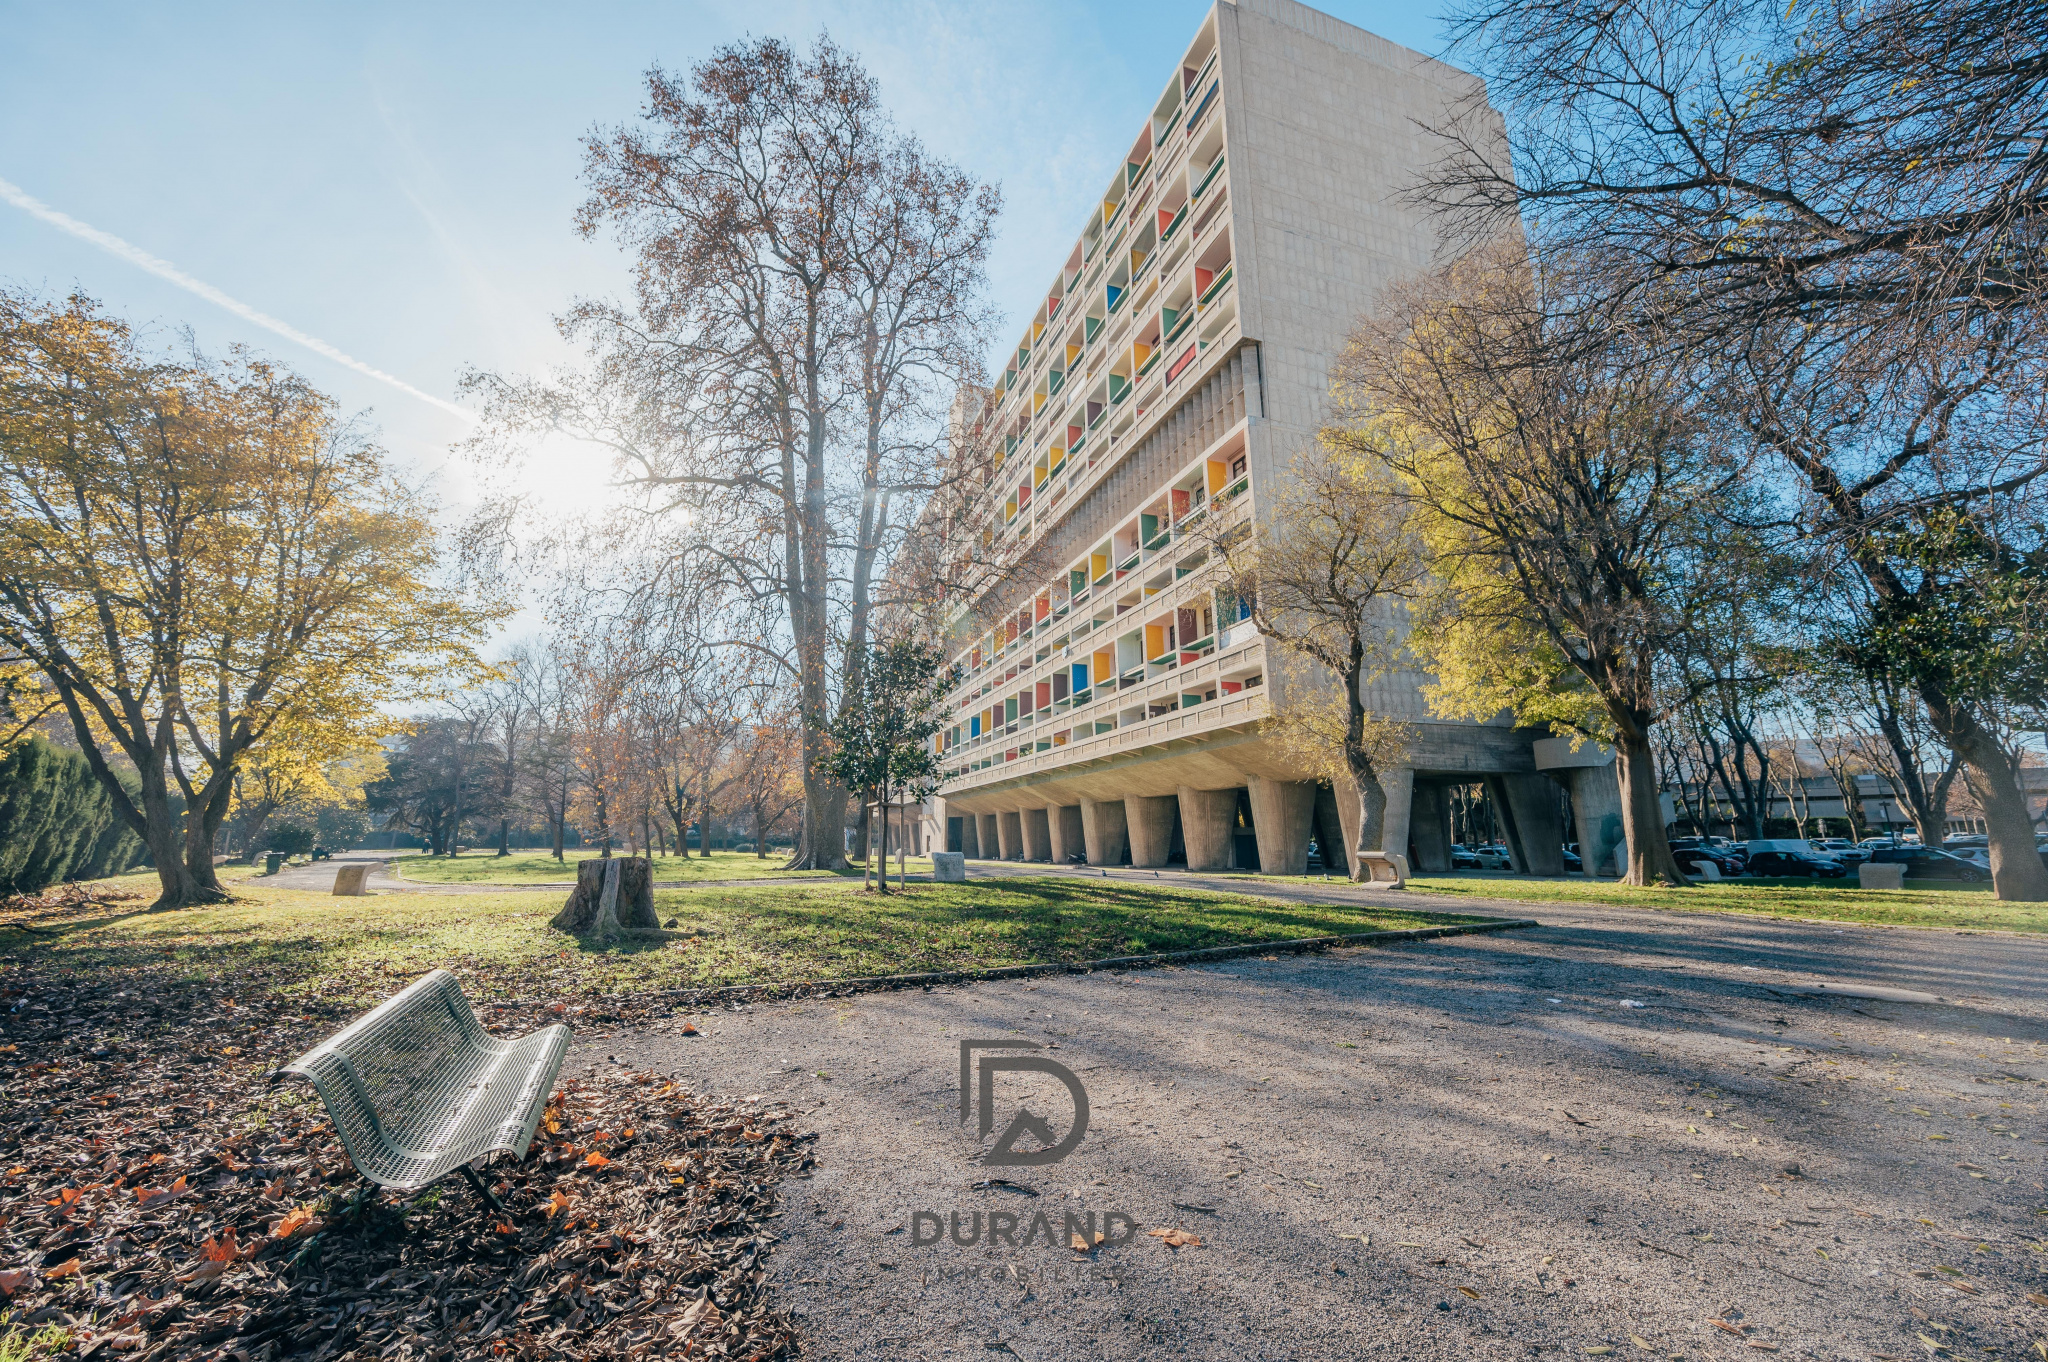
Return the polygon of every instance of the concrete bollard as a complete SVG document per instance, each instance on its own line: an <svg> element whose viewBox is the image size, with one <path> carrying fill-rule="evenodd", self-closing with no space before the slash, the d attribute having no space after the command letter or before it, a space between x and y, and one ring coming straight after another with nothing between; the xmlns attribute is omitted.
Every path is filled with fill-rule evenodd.
<svg viewBox="0 0 2048 1362"><path fill-rule="evenodd" d="M964 883L966 879L964 853L956 852L934 852L932 856L934 881L940 883Z"/></svg>
<svg viewBox="0 0 2048 1362"><path fill-rule="evenodd" d="M1902 863L1865 863L1857 867L1860 887L1866 889L1891 889L1898 890L1904 888L1906 865Z"/></svg>
<svg viewBox="0 0 2048 1362"><path fill-rule="evenodd" d="M1692 868L1692 877L1705 882L1720 881L1722 877L1717 864L1709 859L1695 862Z"/></svg>
<svg viewBox="0 0 2048 1362"><path fill-rule="evenodd" d="M367 864L349 864L338 868L332 892L333 896L366 896L369 892L365 886L366 877L371 867Z"/></svg>

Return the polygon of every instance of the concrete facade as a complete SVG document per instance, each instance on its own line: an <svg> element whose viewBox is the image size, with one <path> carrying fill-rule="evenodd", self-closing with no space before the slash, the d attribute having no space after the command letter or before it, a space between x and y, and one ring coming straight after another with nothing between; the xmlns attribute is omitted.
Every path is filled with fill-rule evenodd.
<svg viewBox="0 0 2048 1362"><path fill-rule="evenodd" d="M1380 290L1435 263L1439 242L1426 215L1402 193L1436 154L1419 130L1478 89L1472 77L1290 0L1221 0L1210 10L1064 261L979 415L1001 445L995 477L967 515L969 541L951 551L1013 566L955 610L946 642L961 677L941 740L944 809L982 818L982 855L1015 822L1002 856L1155 866L1183 860L1191 867L1301 874L1312 837L1338 871L1358 844L1358 805L1346 779L1332 784L1302 770L1265 732L1298 692L1330 684L1259 636L1207 550L1216 535L1255 521L1267 494L1324 421L1331 364ZM1405 671L1378 680L1368 701L1413 733L1401 763L1384 773L1386 845L1422 871L1450 869L1449 786L1485 781L1519 869L1560 870L1566 786L1581 827L1604 816L1595 775L1539 767L1528 730L1440 719L1421 694L1428 677Z"/></svg>

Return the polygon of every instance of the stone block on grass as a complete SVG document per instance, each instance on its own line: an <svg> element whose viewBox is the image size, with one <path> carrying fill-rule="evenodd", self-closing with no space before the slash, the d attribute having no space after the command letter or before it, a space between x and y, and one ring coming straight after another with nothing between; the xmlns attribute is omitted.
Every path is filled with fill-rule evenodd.
<svg viewBox="0 0 2048 1362"><path fill-rule="evenodd" d="M933 852L932 857L934 870L933 877L935 882L944 883L964 883L966 879L964 853L954 852Z"/></svg>
<svg viewBox="0 0 2048 1362"><path fill-rule="evenodd" d="M1906 866L1902 863L1864 863L1858 867L1859 885L1865 889L1904 889Z"/></svg>

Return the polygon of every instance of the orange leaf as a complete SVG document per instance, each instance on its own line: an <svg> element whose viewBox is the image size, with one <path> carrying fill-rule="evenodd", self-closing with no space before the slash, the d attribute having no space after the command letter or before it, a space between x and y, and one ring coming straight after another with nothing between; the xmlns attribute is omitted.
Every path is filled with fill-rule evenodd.
<svg viewBox="0 0 2048 1362"><path fill-rule="evenodd" d="M49 1200L46 1204L63 1207L67 1207L76 1201L81 1195L81 1190L77 1188L64 1188L59 1190L57 1198Z"/></svg>
<svg viewBox="0 0 2048 1362"><path fill-rule="evenodd" d="M603 1142L611 1138L609 1132L599 1130L593 1133L592 1139L593 1143Z"/></svg>
<svg viewBox="0 0 2048 1362"><path fill-rule="evenodd" d="M547 1204L547 1214L551 1217L558 1212L568 1209L572 1202L561 1190L556 1190Z"/></svg>
<svg viewBox="0 0 2048 1362"><path fill-rule="evenodd" d="M78 1258L74 1257L69 1260L47 1270L44 1275L49 1280L58 1280L75 1274L81 1271L81 1264Z"/></svg>
<svg viewBox="0 0 2048 1362"><path fill-rule="evenodd" d="M1715 1319L1707 1322L1725 1331L1738 1337L1744 1337L1744 1330L1723 1320Z"/></svg>
<svg viewBox="0 0 2048 1362"><path fill-rule="evenodd" d="M598 1152L593 1150L584 1159L583 1167L600 1168L607 1166L611 1163L610 1159Z"/></svg>
<svg viewBox="0 0 2048 1362"><path fill-rule="evenodd" d="M218 1239L209 1238L201 1245L201 1257L207 1261L234 1262L241 1256L242 1251L236 1241L236 1229L230 1225Z"/></svg>
<svg viewBox="0 0 2048 1362"><path fill-rule="evenodd" d="M305 1205L293 1209L272 1227L271 1234L273 1238L281 1240L290 1238L313 1221L313 1206Z"/></svg>
<svg viewBox="0 0 2048 1362"><path fill-rule="evenodd" d="M627 1140L634 1138L637 1133L636 1129L629 1128L622 1133L621 1138Z"/></svg>
<svg viewBox="0 0 2048 1362"><path fill-rule="evenodd" d="M1160 1238L1168 1245L1175 1248L1186 1246L1200 1246L1202 1241L1194 1234L1178 1227L1159 1229L1148 1232L1150 1236Z"/></svg>
<svg viewBox="0 0 2048 1362"><path fill-rule="evenodd" d="M141 1188L136 1189L139 1208L150 1208L184 1194L188 1189L185 1177L181 1175L170 1188L161 1190Z"/></svg>
<svg viewBox="0 0 2048 1362"><path fill-rule="evenodd" d="M517 1234L515 1227L508 1223L500 1222L494 1226L494 1231L502 1235L512 1236Z"/></svg>

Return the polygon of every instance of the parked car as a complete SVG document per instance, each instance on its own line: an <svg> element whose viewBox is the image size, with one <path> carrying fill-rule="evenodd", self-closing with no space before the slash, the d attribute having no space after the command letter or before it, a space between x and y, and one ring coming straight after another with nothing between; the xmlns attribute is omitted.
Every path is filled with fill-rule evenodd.
<svg viewBox="0 0 2048 1362"><path fill-rule="evenodd" d="M1567 873L1580 873L1583 869L1583 862L1573 845L1563 846L1562 853L1563 865Z"/></svg>
<svg viewBox="0 0 2048 1362"><path fill-rule="evenodd" d="M1844 878L1850 869L1839 859L1820 851L1803 839L1756 839L1747 844L1747 874L1758 877L1789 877Z"/></svg>
<svg viewBox="0 0 2048 1362"><path fill-rule="evenodd" d="M1905 864L1907 879L1952 880L1967 883L1983 882L1989 875L1988 869L1965 857L1943 850L1916 845L1874 849L1872 857L1872 864Z"/></svg>
<svg viewBox="0 0 2048 1362"><path fill-rule="evenodd" d="M1743 844L1731 842L1727 838L1687 836L1672 839L1671 844L1676 858L1684 865L1688 854L1697 851L1706 853L1715 859L1718 868L1723 875L1743 874L1747 860L1747 853Z"/></svg>
<svg viewBox="0 0 2048 1362"><path fill-rule="evenodd" d="M1823 838L1815 840L1814 845L1822 851L1835 856L1851 867L1861 864L1869 859L1869 850L1852 841L1842 838Z"/></svg>
<svg viewBox="0 0 2048 1362"><path fill-rule="evenodd" d="M1732 877L1742 873L1746 860L1725 853L1719 848L1699 844L1699 839L1680 839L1691 841L1694 845L1682 846L1674 844L1672 848L1674 859L1682 870L1697 875L1702 864L1712 864L1717 874L1724 878Z"/></svg>
<svg viewBox="0 0 2048 1362"><path fill-rule="evenodd" d="M1498 844L1491 844L1472 849L1472 855L1478 860L1479 868L1493 870L1510 870L1513 866L1512 857L1505 847Z"/></svg>
<svg viewBox="0 0 2048 1362"><path fill-rule="evenodd" d="M1472 869L1480 868L1479 859L1472 851L1461 844L1451 844L1451 862L1453 870Z"/></svg>

